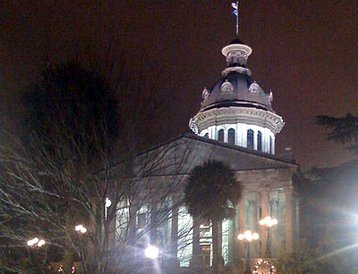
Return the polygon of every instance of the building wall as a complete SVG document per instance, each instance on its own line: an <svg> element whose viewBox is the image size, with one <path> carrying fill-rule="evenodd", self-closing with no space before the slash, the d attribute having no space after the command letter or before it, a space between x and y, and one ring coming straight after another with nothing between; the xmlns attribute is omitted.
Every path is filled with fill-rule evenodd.
<svg viewBox="0 0 358 274"><path fill-rule="evenodd" d="M290 250L293 246L295 227L295 203L292 184L292 176L296 169L295 165L236 148L200 137L179 139L143 154L139 156L136 184L138 190L137 199L131 201L132 211L123 206L123 211L118 213L118 218L128 218L127 227L117 227L115 231L119 234L125 231L134 231L136 243L133 244L136 256L141 256L146 245L153 242L153 231L158 231L161 237L153 243L159 244L162 250L162 261L176 261L177 266L192 267L198 262L192 259L198 249L193 244L195 235L199 235L203 253L201 264L211 262L212 253L211 234L210 224L198 224L188 215L182 202L184 186L192 168L203 163L206 159L213 159L228 163L235 172L237 178L244 185L244 195L240 203L234 206L236 213L234 219L224 221L222 227L222 235L223 257L227 265L234 263L246 256L244 247L237 239L237 235L248 229L260 233L260 241L252 244L251 253L253 257L263 257L267 242L267 236L258 223L260 218L270 215L278 219L279 223L272 231L271 247L273 256L277 256L281 250ZM142 215L146 210L146 215L144 225ZM121 224L127 223L122 220L116 223ZM156 167L145 170L150 165ZM142 164L146 168L139 168Z"/></svg>

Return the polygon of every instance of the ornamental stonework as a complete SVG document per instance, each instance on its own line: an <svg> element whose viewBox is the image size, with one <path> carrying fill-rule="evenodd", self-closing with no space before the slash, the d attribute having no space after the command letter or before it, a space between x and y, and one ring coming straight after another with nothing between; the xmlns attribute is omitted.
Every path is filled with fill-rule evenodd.
<svg viewBox="0 0 358 274"><path fill-rule="evenodd" d="M233 85L226 79L224 83L221 86L221 93L225 94L229 94L233 93L234 89Z"/></svg>

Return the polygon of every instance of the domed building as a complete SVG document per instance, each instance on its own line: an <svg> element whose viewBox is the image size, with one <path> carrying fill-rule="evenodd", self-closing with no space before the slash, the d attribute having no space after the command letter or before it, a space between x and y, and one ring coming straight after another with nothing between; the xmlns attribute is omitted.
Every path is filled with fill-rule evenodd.
<svg viewBox="0 0 358 274"><path fill-rule="evenodd" d="M268 262L267 257L277 258L282 251L289 253L298 234L298 202L295 197L292 177L298 166L291 160L275 156L275 137L284 125L282 117L275 113L271 105L273 98L272 93L266 91L253 79L251 71L247 66L247 61L252 51L251 47L236 39L222 49L222 54L226 57L227 66L222 72L222 76L211 88L203 90L201 106L197 114L190 119L189 126L194 133L183 135L153 147L142 153L136 158L135 178L142 186L137 194L138 198L132 200L128 208L117 214L124 228L117 224L116 233L121 236L126 231L138 238L130 240L138 252L154 240L162 251L161 262L163 266L185 268L188 273L209 273L213 258L212 224L195 219L188 212L183 199L185 186L193 168L209 160L214 160L226 163L234 171L236 178L243 186L243 196L238 204L231 204L234 213L231 219L225 219L220 226L220 235L217 241L223 260L223 267L231 268L232 273L242 273L249 255L257 268ZM245 250L246 245L239 241L238 236L249 230L258 234L260 239L249 244L250 254ZM269 217L275 219L275 225L269 230L260 224ZM137 252L138 257L143 253Z"/></svg>

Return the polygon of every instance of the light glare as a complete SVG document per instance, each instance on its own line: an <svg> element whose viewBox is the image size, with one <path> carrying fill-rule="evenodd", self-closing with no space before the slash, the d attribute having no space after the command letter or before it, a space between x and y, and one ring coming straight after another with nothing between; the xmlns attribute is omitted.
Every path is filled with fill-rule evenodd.
<svg viewBox="0 0 358 274"><path fill-rule="evenodd" d="M87 232L87 230L84 226L80 224L80 225L75 226L75 231L80 232L83 234Z"/></svg>
<svg viewBox="0 0 358 274"><path fill-rule="evenodd" d="M159 255L159 249L157 247L153 246L151 246L151 245L147 247L144 252L145 256L150 259L157 259Z"/></svg>

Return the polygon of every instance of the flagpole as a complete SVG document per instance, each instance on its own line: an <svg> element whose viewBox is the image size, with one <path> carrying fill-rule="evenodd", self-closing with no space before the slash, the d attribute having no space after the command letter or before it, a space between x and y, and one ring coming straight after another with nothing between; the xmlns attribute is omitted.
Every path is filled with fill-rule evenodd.
<svg viewBox="0 0 358 274"><path fill-rule="evenodd" d="M239 1L236 2L237 6L237 7L236 11L237 9L236 20L236 36L238 36L239 28Z"/></svg>

